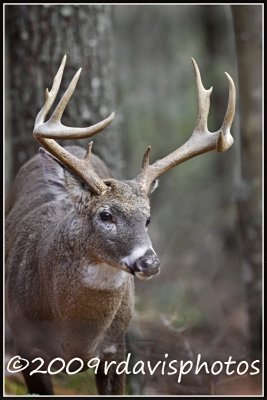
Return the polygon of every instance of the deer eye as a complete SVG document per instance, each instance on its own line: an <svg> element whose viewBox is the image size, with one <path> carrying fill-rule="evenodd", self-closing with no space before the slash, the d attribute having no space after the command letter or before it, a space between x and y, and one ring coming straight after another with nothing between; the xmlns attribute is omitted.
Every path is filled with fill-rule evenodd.
<svg viewBox="0 0 267 400"><path fill-rule="evenodd" d="M113 222L113 217L111 213L106 211L102 211L99 215L99 216L102 221L109 222L107 221Z"/></svg>
<svg viewBox="0 0 267 400"><path fill-rule="evenodd" d="M151 218L149 217L146 222L146 226L147 228L150 223L151 219Z"/></svg>

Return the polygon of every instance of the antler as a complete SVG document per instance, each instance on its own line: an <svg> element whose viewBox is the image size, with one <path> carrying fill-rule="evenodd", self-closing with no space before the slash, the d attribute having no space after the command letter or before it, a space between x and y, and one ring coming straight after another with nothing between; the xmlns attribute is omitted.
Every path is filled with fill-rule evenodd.
<svg viewBox="0 0 267 400"><path fill-rule="evenodd" d="M33 133L34 138L64 165L80 177L83 181L87 183L91 190L96 194L101 194L109 188L105 184L93 170L90 159L92 143L90 143L84 160L79 159L68 152L53 139L78 139L90 137L101 131L111 123L114 118L114 113L102 121L92 126L83 128L68 127L61 124L61 117L74 91L81 72L81 68L78 70L49 120L45 123L45 119L54 102L60 86L66 61L66 54L62 61L59 69L54 79L51 91L46 90L45 95L46 99L43 107L38 114L36 118Z"/></svg>
<svg viewBox="0 0 267 400"><path fill-rule="evenodd" d="M136 180L141 186L144 192L148 193L151 183L157 178L179 164L195 156L215 149L220 152L227 150L232 145L234 141L230 131L235 113L236 92L234 83L231 77L225 72L229 82L229 92L228 105L222 126L218 131L213 133L208 131L207 124L207 120L209 112L210 102L210 95L213 88L206 90L202 83L199 69L194 59L192 58L196 78L198 107L198 113L196 126L189 140L182 146L164 158L157 161L151 165L149 163L150 145L146 151L143 158L142 169Z"/></svg>

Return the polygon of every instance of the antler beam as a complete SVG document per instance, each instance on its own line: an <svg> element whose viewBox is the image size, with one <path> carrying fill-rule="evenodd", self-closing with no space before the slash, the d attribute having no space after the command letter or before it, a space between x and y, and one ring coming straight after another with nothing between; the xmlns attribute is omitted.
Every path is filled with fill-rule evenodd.
<svg viewBox="0 0 267 400"><path fill-rule="evenodd" d="M234 83L229 74L225 73L229 83L229 94L227 110L221 127L218 131L213 133L208 131L207 124L207 120L209 112L210 102L210 96L212 91L212 87L207 90L203 86L199 69L194 59L192 58L195 73L197 90L198 112L196 126L191 136L185 144L165 157L150 165L149 162L150 146L146 151L143 159L142 170L135 180L140 184L143 191L148 194L151 183L157 178L166 172L185 161L200 154L213 150L220 152L227 150L234 142L233 138L230 132L231 127L235 113L236 92Z"/></svg>
<svg viewBox="0 0 267 400"><path fill-rule="evenodd" d="M50 118L46 123L45 119L55 100L60 86L66 61L66 54L62 61L59 69L54 79L51 90L46 89L45 95L46 99L43 107L38 114L36 118L33 133L34 138L47 150L60 161L63 165L67 167L87 183L91 190L96 194L101 194L108 189L107 185L102 181L94 171L88 156L83 160L79 159L68 152L55 141L55 139L78 139L91 137L101 131L113 121L114 117L114 113L102 121L92 126L83 128L70 127L64 126L61 122L61 117L74 91L81 72L81 68L78 70ZM92 145L89 146L91 150Z"/></svg>

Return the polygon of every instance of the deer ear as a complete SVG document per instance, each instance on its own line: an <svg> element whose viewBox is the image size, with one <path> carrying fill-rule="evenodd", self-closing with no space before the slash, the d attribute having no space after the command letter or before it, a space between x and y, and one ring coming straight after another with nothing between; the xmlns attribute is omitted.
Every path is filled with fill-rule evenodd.
<svg viewBox="0 0 267 400"><path fill-rule="evenodd" d="M67 169L65 169L64 174L66 189L69 195L73 201L75 207L79 212L86 211L88 208L92 194L88 186L74 174Z"/></svg>
<svg viewBox="0 0 267 400"><path fill-rule="evenodd" d="M159 185L159 180L157 179L155 179L152 183L150 187L149 194L153 193L158 187Z"/></svg>
<svg viewBox="0 0 267 400"><path fill-rule="evenodd" d="M51 187L55 196L63 196L66 198L71 198L75 206L79 205L80 208L87 204L89 199L91 195L89 188L82 181L66 168L56 159L46 151L42 148L39 149L42 161L44 172L45 177L48 183Z"/></svg>
<svg viewBox="0 0 267 400"><path fill-rule="evenodd" d="M64 193L66 193L64 174L64 168L55 158L42 148L40 148L39 151L41 158L44 173L46 180L49 185L54 186L53 188L56 192L60 192L61 195L63 190Z"/></svg>

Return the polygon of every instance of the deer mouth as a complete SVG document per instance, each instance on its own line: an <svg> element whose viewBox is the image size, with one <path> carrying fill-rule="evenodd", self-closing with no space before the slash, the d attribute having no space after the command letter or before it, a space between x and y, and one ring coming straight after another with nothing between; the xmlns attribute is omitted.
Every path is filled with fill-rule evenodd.
<svg viewBox="0 0 267 400"><path fill-rule="evenodd" d="M160 273L160 269L158 269L155 273L148 275L147 275L143 272L137 271L136 270L134 274L138 279L143 280L148 280L152 278Z"/></svg>

